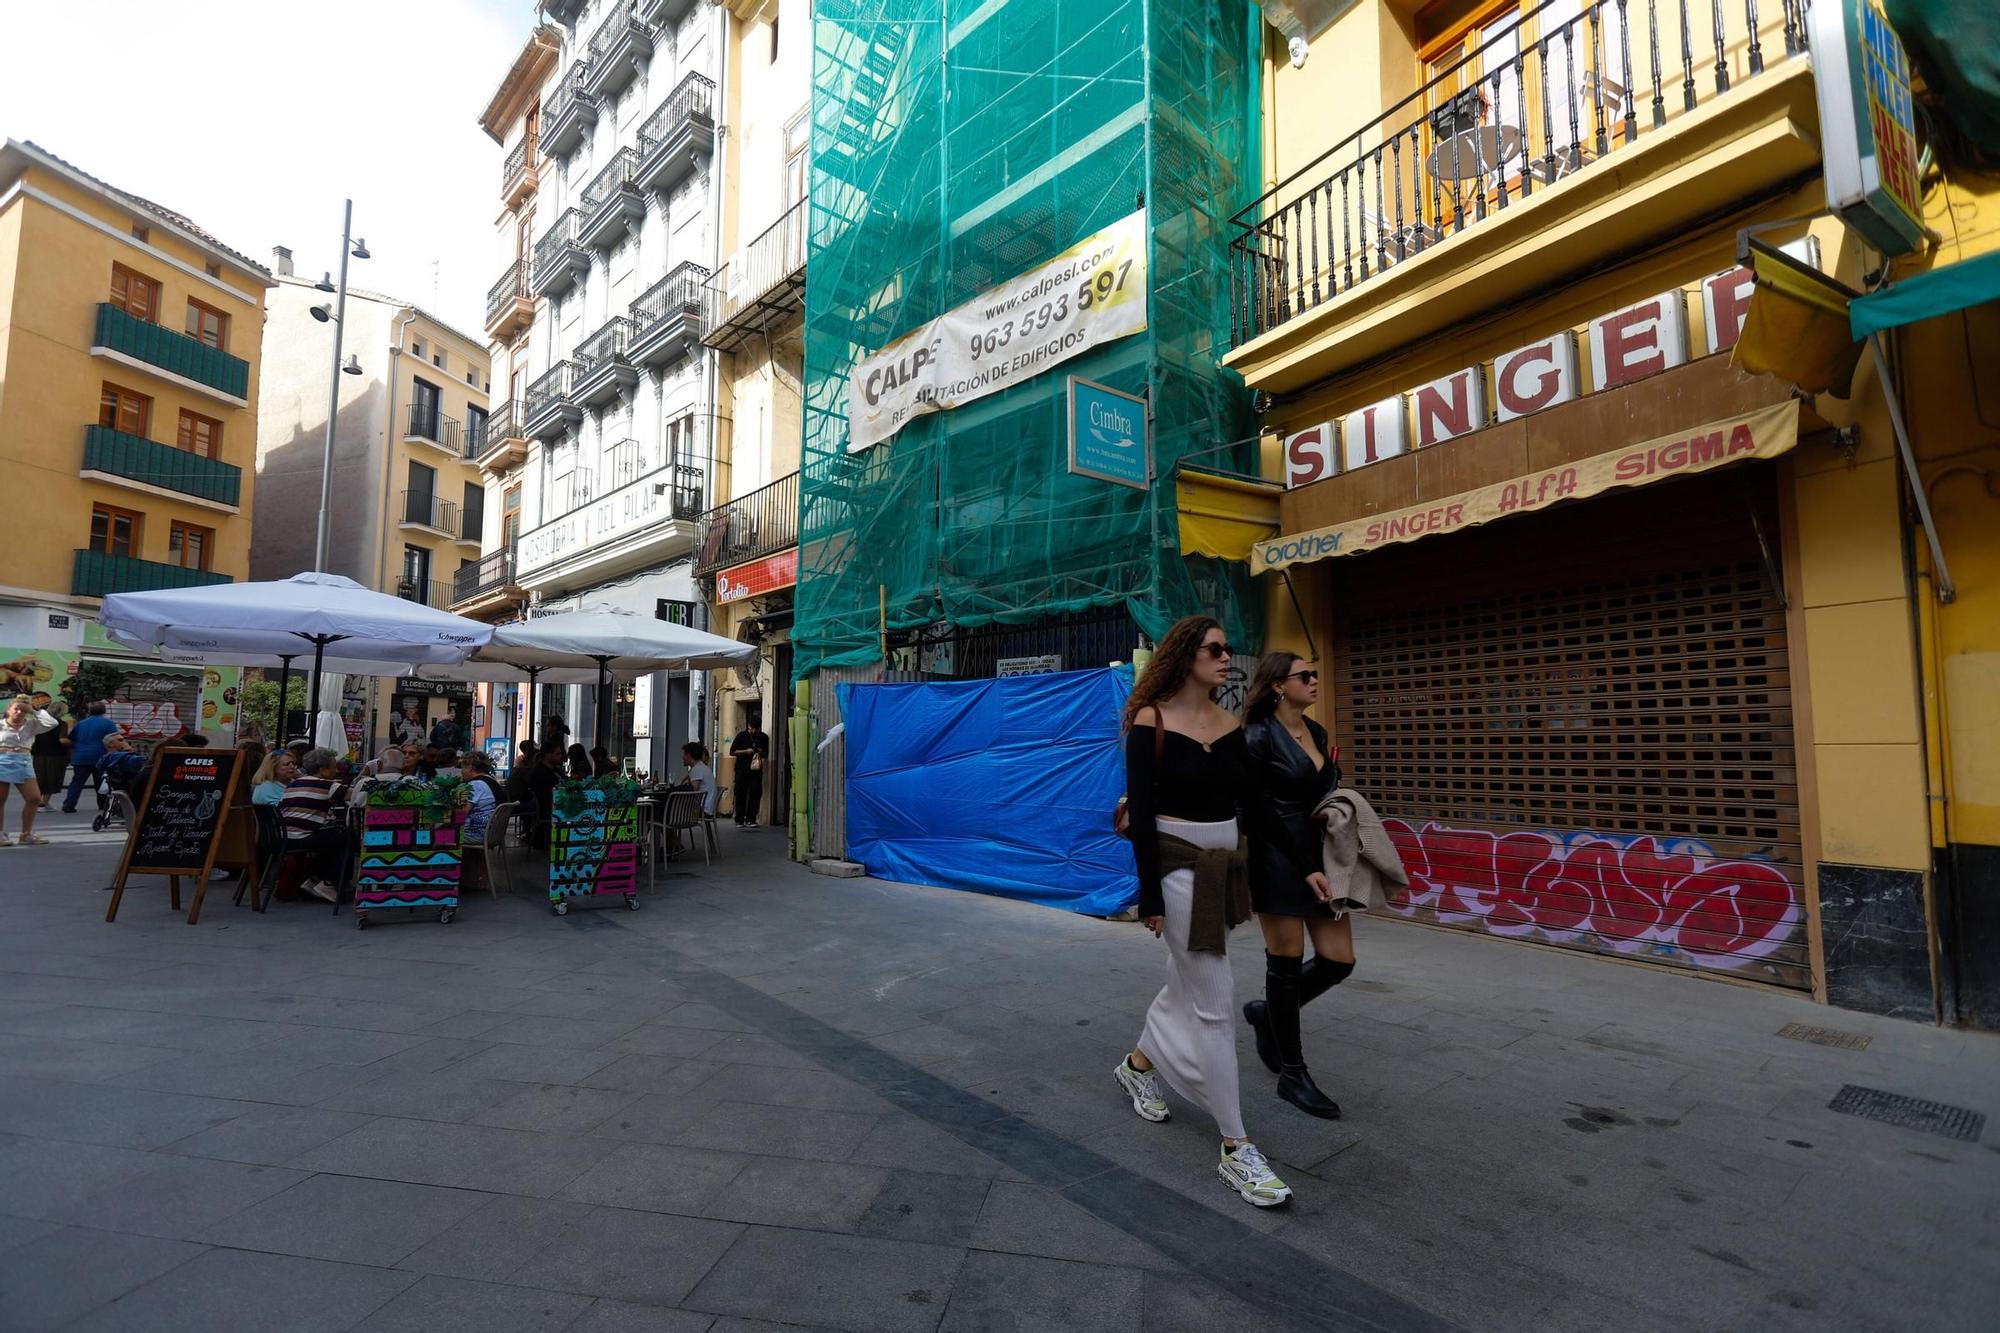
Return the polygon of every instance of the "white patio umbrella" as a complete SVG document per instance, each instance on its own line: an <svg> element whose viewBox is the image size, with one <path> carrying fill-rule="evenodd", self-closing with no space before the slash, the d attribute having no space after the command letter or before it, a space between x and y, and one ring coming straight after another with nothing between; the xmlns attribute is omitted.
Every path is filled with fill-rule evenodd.
<svg viewBox="0 0 2000 1333"><path fill-rule="evenodd" d="M745 664L757 658L757 646L651 617L605 609L564 612L497 627L488 643L474 654L474 661L507 663L518 667L555 668L594 665L598 674L598 737L609 735L608 681L615 675L634 675L663 670L683 669L704 670Z"/></svg>
<svg viewBox="0 0 2000 1333"><path fill-rule="evenodd" d="M99 613L100 624L123 640L202 654L251 654L277 659L302 656L309 645L314 657L312 714L319 715L320 678L330 646L339 644L338 656L352 660L409 664L460 662L492 636L491 626L370 589L344 576L303 572L287 580L220 584L106 596Z"/></svg>

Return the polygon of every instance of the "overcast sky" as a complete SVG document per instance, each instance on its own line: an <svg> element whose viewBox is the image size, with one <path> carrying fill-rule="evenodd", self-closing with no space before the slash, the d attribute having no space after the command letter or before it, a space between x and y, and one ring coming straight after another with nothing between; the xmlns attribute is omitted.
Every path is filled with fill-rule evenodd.
<svg viewBox="0 0 2000 1333"><path fill-rule="evenodd" d="M6 72L0 79L0 136L33 141L86 171L187 215L228 245L268 265L272 245L291 246L302 275L336 267L342 198L354 198L355 226L375 257L351 264L349 282L415 302L482 340L485 292L499 276L493 238L503 153L476 121L536 21L531 0L67 0L60 4L5 4Z"/></svg>

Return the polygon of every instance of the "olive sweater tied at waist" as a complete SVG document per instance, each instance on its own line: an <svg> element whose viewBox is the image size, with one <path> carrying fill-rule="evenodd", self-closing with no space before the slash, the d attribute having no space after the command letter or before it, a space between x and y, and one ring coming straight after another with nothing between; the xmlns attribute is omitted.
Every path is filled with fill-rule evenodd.
<svg viewBox="0 0 2000 1333"><path fill-rule="evenodd" d="M1194 872L1187 945L1188 951L1226 954L1227 932L1252 917L1248 862L1248 840L1240 836L1234 848L1202 849L1163 830L1158 833L1159 869L1162 875L1185 869Z"/></svg>

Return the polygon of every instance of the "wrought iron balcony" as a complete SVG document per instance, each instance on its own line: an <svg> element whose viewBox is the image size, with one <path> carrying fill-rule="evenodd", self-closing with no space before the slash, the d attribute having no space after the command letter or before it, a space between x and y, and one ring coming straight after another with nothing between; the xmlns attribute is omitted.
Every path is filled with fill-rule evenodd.
<svg viewBox="0 0 2000 1333"><path fill-rule="evenodd" d="M458 420L444 416L432 407L420 402L409 403L405 440L428 443L456 456L463 456L461 424Z"/></svg>
<svg viewBox="0 0 2000 1333"><path fill-rule="evenodd" d="M777 221L726 262L712 283L711 310L704 342L718 350L731 351L757 333L798 315L803 310L809 212L806 200L800 200Z"/></svg>
<svg viewBox="0 0 2000 1333"><path fill-rule="evenodd" d="M446 581L433 579L419 580L404 578L398 580L396 595L401 598L434 608L449 610L452 598L452 584Z"/></svg>
<svg viewBox="0 0 2000 1333"><path fill-rule="evenodd" d="M633 481L640 475L645 461L639 442L634 439L625 439L605 448L599 468L600 493L608 493Z"/></svg>
<svg viewBox="0 0 2000 1333"><path fill-rule="evenodd" d="M560 215L534 246L532 288L541 295L560 296L589 272L593 257L578 235L579 209L571 208Z"/></svg>
<svg viewBox="0 0 2000 1333"><path fill-rule="evenodd" d="M429 491L415 490L403 490L399 526L422 528L455 538L459 535L459 506Z"/></svg>
<svg viewBox="0 0 2000 1333"><path fill-rule="evenodd" d="M233 581L230 575L133 557L98 552L87 549L75 549L73 559L71 596L102 597L116 593L203 586Z"/></svg>
<svg viewBox="0 0 2000 1333"><path fill-rule="evenodd" d="M457 570L452 581L452 609L457 610L469 604L503 596L518 596L520 591L515 581L515 547L509 545Z"/></svg>
<svg viewBox="0 0 2000 1333"><path fill-rule="evenodd" d="M617 315L577 347L575 356L576 372L574 390L575 397L587 406L595 406L631 392L638 384L638 373L628 355L632 332L632 320Z"/></svg>
<svg viewBox="0 0 2000 1333"><path fill-rule="evenodd" d="M631 357L637 364L653 366L675 363L689 354L701 337L706 306L708 270L692 263L682 263L630 304L633 331Z"/></svg>
<svg viewBox="0 0 2000 1333"><path fill-rule="evenodd" d="M533 302L527 265L517 261L508 267L489 292L486 316L486 328L490 337L502 343L509 340L533 319Z"/></svg>
<svg viewBox="0 0 2000 1333"><path fill-rule="evenodd" d="M136 317L118 305L103 303L98 306L90 353L149 367L238 406L247 405L249 362L211 347L197 339Z"/></svg>
<svg viewBox="0 0 2000 1333"><path fill-rule="evenodd" d="M81 472L128 480L150 490L166 490L234 507L240 502L241 468L191 452L99 425L87 425Z"/></svg>
<svg viewBox="0 0 2000 1333"><path fill-rule="evenodd" d="M615 97L634 81L644 63L651 56L654 45L653 30L633 15L627 5L614 5L593 34L588 45L587 82L592 91L602 97Z"/></svg>
<svg viewBox="0 0 2000 1333"><path fill-rule="evenodd" d="M644 21L659 27L678 21L694 6L695 0L637 0L635 7L638 16Z"/></svg>
<svg viewBox="0 0 2000 1333"><path fill-rule="evenodd" d="M646 198L637 181L638 154L629 146L618 150L583 191L579 211L578 235L585 244L598 249L607 249L634 230L646 213Z"/></svg>
<svg viewBox="0 0 2000 1333"><path fill-rule="evenodd" d="M547 522L562 517L591 502L596 493L592 473L580 470L572 471L552 478L545 508Z"/></svg>
<svg viewBox="0 0 2000 1333"><path fill-rule="evenodd" d="M714 507L701 517L694 573L704 576L750 560L777 553L797 545L799 526L799 476L796 471L757 490Z"/></svg>
<svg viewBox="0 0 2000 1333"><path fill-rule="evenodd" d="M1240 346L1479 226L1490 223L1645 140L1764 71L1767 52L1781 61L1805 51L1805 0L1781 0L1760 18L1756 0L1672 0L1642 12L1627 0L1597 0L1565 18L1545 0L1236 215L1231 246L1231 342Z"/></svg>
<svg viewBox="0 0 2000 1333"><path fill-rule="evenodd" d="M700 519L705 501L705 478L702 469L688 464L672 464L655 474L655 485L665 485L671 518L679 521L693 522Z"/></svg>
<svg viewBox="0 0 2000 1333"><path fill-rule="evenodd" d="M504 159L502 191L503 206L510 209L517 207L537 191L539 180L540 141L537 133L525 136Z"/></svg>
<svg viewBox="0 0 2000 1333"><path fill-rule="evenodd" d="M596 95L587 85L588 69L585 62L577 62L565 75L543 108L541 120L541 145L543 153L564 161L588 135L596 123L599 108Z"/></svg>
<svg viewBox="0 0 2000 1333"><path fill-rule="evenodd" d="M524 424L524 408L521 402L507 402L498 405L490 412L480 443L479 452L474 456L480 467L488 472L504 473L525 460L527 434Z"/></svg>
<svg viewBox="0 0 2000 1333"><path fill-rule="evenodd" d="M578 363L566 360L557 363L546 373L530 384L523 396L523 423L529 437L545 440L559 438L567 429L580 423L583 413L582 405L573 397Z"/></svg>
<svg viewBox="0 0 2000 1333"><path fill-rule="evenodd" d="M692 174L698 166L712 156L715 133L713 110L715 87L710 78L690 73L642 125L639 134L640 167L637 175L642 186L666 194Z"/></svg>

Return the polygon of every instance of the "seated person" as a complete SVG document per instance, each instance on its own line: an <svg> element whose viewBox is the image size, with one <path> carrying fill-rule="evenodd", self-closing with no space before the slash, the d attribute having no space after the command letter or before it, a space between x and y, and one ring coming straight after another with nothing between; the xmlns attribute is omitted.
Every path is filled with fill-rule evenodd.
<svg viewBox="0 0 2000 1333"><path fill-rule="evenodd" d="M331 903L338 902L338 890L334 882L341 858L347 847L348 835L339 815L346 794L339 780L342 758L328 748L316 748L307 753L299 775L288 785L278 807L289 850L304 850L312 857L314 872L301 887L304 891Z"/></svg>
<svg viewBox="0 0 2000 1333"><path fill-rule="evenodd" d="M470 812L461 832L462 842L469 844L483 840L491 817L498 804L501 793L500 785L491 777L491 762L485 754L474 751L465 754L460 761L459 773L466 781L470 803Z"/></svg>
<svg viewBox="0 0 2000 1333"><path fill-rule="evenodd" d="M719 781L711 765L706 747L697 741L683 745L682 754L688 772L677 788L703 792L702 811L705 816L712 817L718 812L720 793Z"/></svg>
<svg viewBox="0 0 2000 1333"><path fill-rule="evenodd" d="M402 749L392 746L383 750L376 759L363 766L360 778L354 785L351 800L354 805L366 805L367 791L372 787L397 781L404 777L404 753Z"/></svg>
<svg viewBox="0 0 2000 1333"><path fill-rule="evenodd" d="M297 759L289 749L279 749L268 754L253 775L252 805L278 806L290 782L298 776L299 768Z"/></svg>
<svg viewBox="0 0 2000 1333"><path fill-rule="evenodd" d="M539 762L539 748L533 741L523 741L520 746L513 766L503 785L503 799L525 805L532 801L531 775Z"/></svg>
<svg viewBox="0 0 2000 1333"><path fill-rule="evenodd" d="M114 790L123 790L129 793L137 792L146 768L146 761L133 749L129 740L123 733L113 733L105 736L103 757L98 761L95 777L98 782L108 781Z"/></svg>

